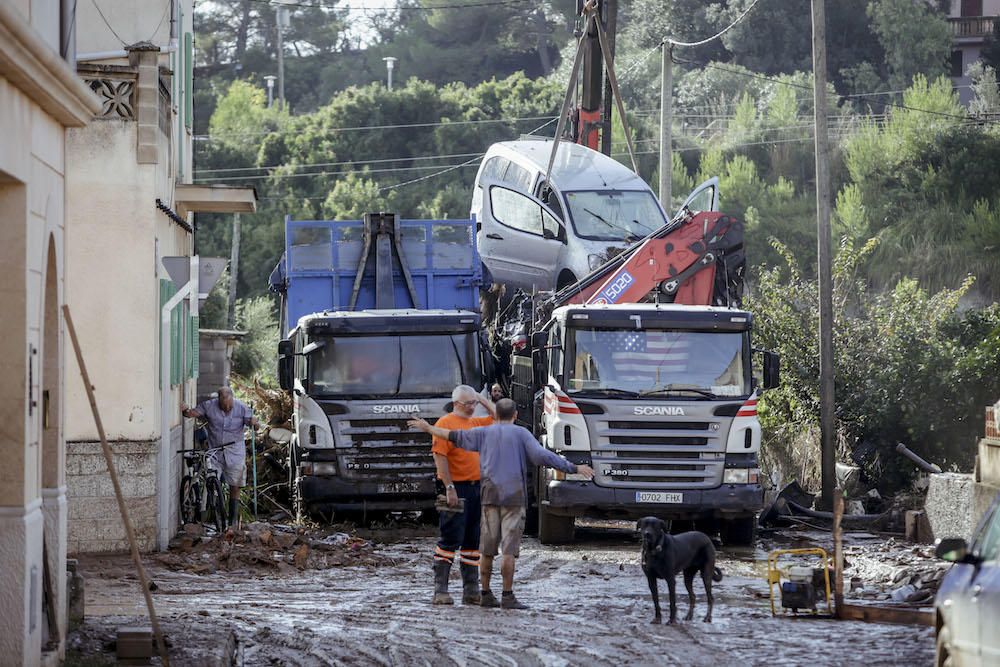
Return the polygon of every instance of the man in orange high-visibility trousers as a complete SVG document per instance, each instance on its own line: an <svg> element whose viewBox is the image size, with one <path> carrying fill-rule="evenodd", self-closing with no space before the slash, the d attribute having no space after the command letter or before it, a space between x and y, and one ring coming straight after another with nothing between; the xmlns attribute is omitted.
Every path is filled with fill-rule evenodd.
<svg viewBox="0 0 1000 667"><path fill-rule="evenodd" d="M446 439L434 437L432 448L439 483L443 485L449 506L458 507L460 498L464 500L464 509L459 512L439 512L440 537L434 555L434 568L435 587L432 603L450 605L454 602L447 590L451 566L458 556L463 584L463 604L480 604L479 579L479 553L481 509L480 500L480 465L478 453L462 450ZM450 430L462 430L492 424L495 416L495 405L467 385L459 385L452 392L452 411L437 421L437 425ZM473 417L477 405L483 405L491 417Z"/></svg>

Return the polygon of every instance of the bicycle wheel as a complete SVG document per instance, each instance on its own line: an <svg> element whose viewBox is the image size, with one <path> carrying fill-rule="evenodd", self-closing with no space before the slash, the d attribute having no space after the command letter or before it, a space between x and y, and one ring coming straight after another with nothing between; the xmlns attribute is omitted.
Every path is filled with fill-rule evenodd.
<svg viewBox="0 0 1000 667"><path fill-rule="evenodd" d="M182 479L180 489L180 516L182 525L195 522L197 511L197 499L192 484L192 480L190 475L185 475Z"/></svg>
<svg viewBox="0 0 1000 667"><path fill-rule="evenodd" d="M219 534L226 530L226 517L224 501L221 486L218 479L214 477L210 477L207 481L206 498L208 510L211 512L213 524Z"/></svg>

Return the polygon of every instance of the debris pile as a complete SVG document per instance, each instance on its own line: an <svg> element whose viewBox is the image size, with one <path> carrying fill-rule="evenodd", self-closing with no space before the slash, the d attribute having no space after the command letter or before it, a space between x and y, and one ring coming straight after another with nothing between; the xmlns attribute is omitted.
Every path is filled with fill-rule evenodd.
<svg viewBox="0 0 1000 667"><path fill-rule="evenodd" d="M332 533L324 535L312 535L302 530L289 526L255 522L240 530L229 530L223 535L208 536L204 526L197 524L187 524L170 545L170 551L155 556L156 560L170 569L185 571L196 574L206 574L221 571L258 570L263 569L281 574L310 569L323 569L342 566L381 566L394 564L393 560L377 552L372 542L344 533Z"/></svg>
<svg viewBox="0 0 1000 667"><path fill-rule="evenodd" d="M931 603L950 564L934 558L933 547L921 545L912 546L892 538L864 545L846 545L844 549L846 562L845 569L845 596L849 598L919 605L927 605Z"/></svg>
<svg viewBox="0 0 1000 667"><path fill-rule="evenodd" d="M276 511L292 517L292 506L288 484L288 448L292 437L291 420L293 409L291 394L282 390L262 386L255 377L252 382L233 380L234 387L243 399L250 403L262 426L254 438L247 438L247 476L248 486L244 488L244 502L252 496L253 468L251 456L256 456L256 482L258 498L258 514L274 518Z"/></svg>

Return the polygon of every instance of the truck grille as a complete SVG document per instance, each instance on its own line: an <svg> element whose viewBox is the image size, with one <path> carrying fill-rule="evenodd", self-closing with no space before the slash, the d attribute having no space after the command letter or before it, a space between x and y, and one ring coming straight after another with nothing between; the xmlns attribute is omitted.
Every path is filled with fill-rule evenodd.
<svg viewBox="0 0 1000 667"><path fill-rule="evenodd" d="M406 429L406 419L355 419L336 422L338 441L337 455L340 473L344 478L370 481L407 482L425 481L434 477L435 469L431 449L431 435ZM432 424L436 419L428 419Z"/></svg>
<svg viewBox="0 0 1000 667"><path fill-rule="evenodd" d="M605 487L656 489L698 489L715 488L721 484L725 459L725 442L721 434L721 423L713 429L713 422L628 420L596 421L591 423L596 427L597 443L592 455L592 462L598 484Z"/></svg>

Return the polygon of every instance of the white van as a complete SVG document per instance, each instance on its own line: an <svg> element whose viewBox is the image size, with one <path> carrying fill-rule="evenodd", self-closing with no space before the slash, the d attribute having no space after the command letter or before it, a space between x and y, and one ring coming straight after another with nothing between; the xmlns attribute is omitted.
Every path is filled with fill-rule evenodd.
<svg viewBox="0 0 1000 667"><path fill-rule="evenodd" d="M577 144L560 142L549 185L544 180L552 147L552 139L526 139L492 144L478 170L470 211L477 221L479 253L496 282L523 289L559 290L591 272L609 258L609 250L625 248L666 224L667 219L653 191L638 175L611 157ZM693 210L718 210L718 180L712 179L699 186L684 204Z"/></svg>

